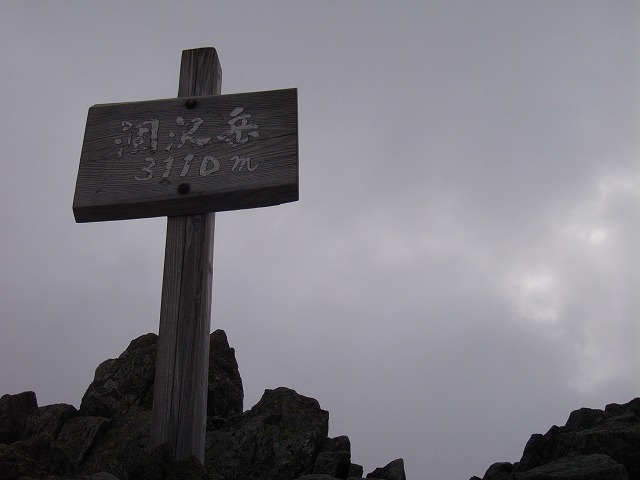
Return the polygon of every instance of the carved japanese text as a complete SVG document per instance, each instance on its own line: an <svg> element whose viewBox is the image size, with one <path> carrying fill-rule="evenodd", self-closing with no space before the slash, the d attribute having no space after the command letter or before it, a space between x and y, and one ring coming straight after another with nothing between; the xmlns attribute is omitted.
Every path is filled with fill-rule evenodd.
<svg viewBox="0 0 640 480"><path fill-rule="evenodd" d="M226 130L220 133L208 130L206 119L199 117L188 118L176 115L174 128L160 128L160 120L152 118L141 122L132 122L125 120L120 122L121 130L114 140L116 158L121 159L126 156L141 156L142 164L134 179L141 182L148 181L158 177L166 179L176 174L180 177L185 177L191 174L205 177L216 173L225 165L233 172L253 172L260 164L247 155L232 155L234 147L241 146L259 137L258 125L250 122L251 114L245 112L245 107L237 107L230 112ZM212 155L198 155L200 149L212 141L224 142L230 151L227 158L218 158Z"/></svg>

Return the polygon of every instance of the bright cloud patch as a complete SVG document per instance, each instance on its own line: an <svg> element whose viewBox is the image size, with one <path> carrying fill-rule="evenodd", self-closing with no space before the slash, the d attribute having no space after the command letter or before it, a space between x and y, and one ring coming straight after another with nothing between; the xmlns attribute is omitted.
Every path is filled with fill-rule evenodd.
<svg viewBox="0 0 640 480"><path fill-rule="evenodd" d="M513 305L519 316L525 319L546 323L556 323L560 317L560 299L557 290L557 283L551 273L544 271L533 271L516 276L511 279L509 288L512 299Z"/></svg>

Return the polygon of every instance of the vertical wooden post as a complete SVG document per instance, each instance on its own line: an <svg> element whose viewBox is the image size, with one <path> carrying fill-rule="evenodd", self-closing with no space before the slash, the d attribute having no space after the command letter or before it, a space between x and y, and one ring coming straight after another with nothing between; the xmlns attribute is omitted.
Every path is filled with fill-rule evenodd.
<svg viewBox="0 0 640 480"><path fill-rule="evenodd" d="M159 331L150 444L151 448L166 443L171 444L176 460L193 455L204 463L208 377L210 321L213 267L213 246L215 213L175 217L168 217ZM213 47L182 51L178 97L219 95L221 91L221 68L216 51Z"/></svg>

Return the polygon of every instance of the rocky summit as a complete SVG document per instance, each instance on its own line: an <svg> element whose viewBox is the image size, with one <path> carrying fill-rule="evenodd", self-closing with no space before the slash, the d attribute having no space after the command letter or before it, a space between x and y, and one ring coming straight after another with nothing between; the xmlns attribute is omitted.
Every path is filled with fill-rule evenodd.
<svg viewBox="0 0 640 480"><path fill-rule="evenodd" d="M351 446L348 436L328 438L329 414L313 399L286 388L267 389L257 404L247 411L243 409L243 388L234 349L230 347L224 330L217 330L210 335L210 347L205 466L193 457L175 461L167 444L150 450L149 443L157 345L157 335L149 334L136 338L118 358L106 360L97 367L94 379L83 396L79 410L72 405L58 404L39 407L34 391L0 397L0 480L70 479L99 480L311 480L359 479L406 480L403 459L397 459L363 477L363 466L351 463Z"/></svg>
<svg viewBox="0 0 640 480"><path fill-rule="evenodd" d="M2 395L0 399L0 480L70 479L87 480L314 480L358 479L406 480L403 459L396 459L364 476L363 467L351 462L351 443L347 436L328 438L329 413L321 408L319 402L287 388L268 389L255 406L245 411L243 407L243 388L234 349L230 347L224 330L217 330L210 335L210 348L205 465L193 457L177 461L171 457L171 450L167 444L151 450L149 444L157 345L157 335L149 334L136 338L118 358L106 360L97 367L93 381L82 398L79 409L65 404L38 406L35 392ZM513 464L502 462L491 465L482 478L473 476L471 480L640 480L640 397L624 405L609 404L603 410L584 408L572 412L564 426L554 426L545 434L534 434L526 444L521 460Z"/></svg>
<svg viewBox="0 0 640 480"><path fill-rule="evenodd" d="M583 408L572 412L564 426L552 426L546 434L533 434L524 448L522 459L514 464L503 462L491 465L481 480L640 480L640 397L625 404L609 404L603 410ZM478 476L470 480L480 480Z"/></svg>

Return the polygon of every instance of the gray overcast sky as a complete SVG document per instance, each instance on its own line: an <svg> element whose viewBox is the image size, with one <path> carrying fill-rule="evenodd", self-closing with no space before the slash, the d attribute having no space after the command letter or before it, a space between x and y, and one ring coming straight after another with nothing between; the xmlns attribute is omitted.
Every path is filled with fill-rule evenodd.
<svg viewBox="0 0 640 480"><path fill-rule="evenodd" d="M316 399L331 413L330 434L351 437L354 460L368 471L403 456L409 479L467 480L497 461L517 461L530 434L564 422L572 409L626 402L639 395L640 172L639 167L640 3L633 1L252 2L0 1L1 176L0 394L35 390L41 405L64 402L78 406L99 362L119 355L133 338L148 332L157 332L166 220L162 218L89 224L74 224L71 207L87 111L94 104L175 97L182 49L216 46L223 66L223 93L298 87L300 143L300 201L281 206L217 214L212 328L224 328L236 352L245 388L245 409L255 405L265 388L287 386Z"/></svg>

